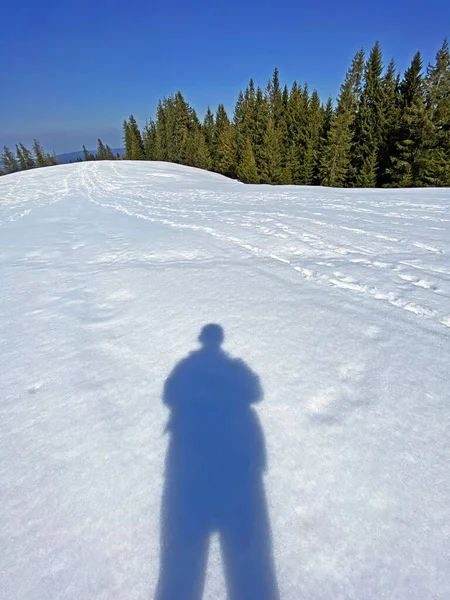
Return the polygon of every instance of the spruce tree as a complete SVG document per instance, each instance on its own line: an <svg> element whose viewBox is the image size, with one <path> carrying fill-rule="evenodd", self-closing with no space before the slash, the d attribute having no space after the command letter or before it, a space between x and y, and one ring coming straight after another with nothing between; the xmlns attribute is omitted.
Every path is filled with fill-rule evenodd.
<svg viewBox="0 0 450 600"><path fill-rule="evenodd" d="M203 131L205 140L208 150L209 155L212 161L211 166L213 165L214 159L216 141L215 136L215 127L214 116L212 112L208 106L203 123Z"/></svg>
<svg viewBox="0 0 450 600"><path fill-rule="evenodd" d="M233 127L230 123L228 126L224 126L218 136L215 159L216 161L215 166L215 170L219 173L232 178L237 176L236 170L237 162L235 132Z"/></svg>
<svg viewBox="0 0 450 600"><path fill-rule="evenodd" d="M155 122L151 118L145 125L142 138L143 140L145 155L146 160L158 160L157 151L157 127Z"/></svg>
<svg viewBox="0 0 450 600"><path fill-rule="evenodd" d="M39 142L35 139L33 143L33 150L35 159L35 163L37 167L44 167L48 165L48 160Z"/></svg>
<svg viewBox="0 0 450 600"><path fill-rule="evenodd" d="M428 65L425 83L428 109L430 113L433 129L433 135L431 153L433 177L433 184L440 186L450 186L450 54L448 41L446 38L436 57L435 65Z"/></svg>
<svg viewBox="0 0 450 600"><path fill-rule="evenodd" d="M253 152L252 147L250 140L246 138L243 144L243 150L239 162L237 166L237 175L240 181L247 183L258 183L258 176L255 159Z"/></svg>
<svg viewBox="0 0 450 600"><path fill-rule="evenodd" d="M128 121L124 119L123 126L123 131L124 153L124 159L129 160L131 159L132 147L131 140L132 142L130 127ZM85 156L85 160L89 160L86 158ZM84 145L83 148L84 150Z"/></svg>
<svg viewBox="0 0 450 600"><path fill-rule="evenodd" d="M433 170L431 146L432 142L432 124L430 112L426 107L422 69L422 59L419 51L414 57L410 66L405 73L400 86L400 107L401 113L394 155L391 156L390 165L386 172L390 177L390 184L394 187L418 187L428 185L433 185Z"/></svg>
<svg viewBox="0 0 450 600"><path fill-rule="evenodd" d="M127 157L131 160L144 160L145 156L144 147L140 131L136 121L133 115L130 115L127 128L129 137L129 156L127 151Z"/></svg>
<svg viewBox="0 0 450 600"><path fill-rule="evenodd" d="M335 187L341 187L346 185L350 178L351 154L353 138L353 128L358 102L361 92L361 86L364 63L364 51L360 50L353 59L352 64L346 75L345 82L342 84L335 116L331 125L327 142L320 160L319 175L320 180L323 185Z"/></svg>
<svg viewBox="0 0 450 600"><path fill-rule="evenodd" d="M313 91L307 110L307 122L305 134L305 147L303 157L303 162L301 166L300 175L303 184L308 185L313 185L316 181L318 168L320 136L323 122L323 114L322 109L317 91Z"/></svg>
<svg viewBox="0 0 450 600"><path fill-rule="evenodd" d="M105 146L101 140L102 139L98 139L97 148L96 160L106 160L106 150Z"/></svg>
<svg viewBox="0 0 450 600"><path fill-rule="evenodd" d="M31 153L21 142L18 146L16 143L16 153L19 164L20 170L26 170L35 168L36 164Z"/></svg>
<svg viewBox="0 0 450 600"><path fill-rule="evenodd" d="M84 144L82 147L83 157L83 161L94 161L96 158L96 156L92 153L89 152L85 146Z"/></svg>
<svg viewBox="0 0 450 600"><path fill-rule="evenodd" d="M5 144L2 155L0 156L0 160L3 166L3 171L7 174L13 173L19 171L20 167L18 161L16 157Z"/></svg>
<svg viewBox="0 0 450 600"><path fill-rule="evenodd" d="M257 88L255 99L255 118L254 137L252 147L254 154L258 175L259 183L270 183L270 179L268 169L266 157L267 153L266 142L267 144L267 132L269 121L271 120L268 101L267 97L265 97L260 87Z"/></svg>
<svg viewBox="0 0 450 600"><path fill-rule="evenodd" d="M381 47L377 41L370 53L365 67L364 78L364 85L358 103L358 109L356 113L354 125L354 142L352 150L353 184L357 187L374 187L378 179L378 158L382 137L384 124L383 97L383 88L382 73L383 69Z"/></svg>
<svg viewBox="0 0 450 600"><path fill-rule="evenodd" d="M379 185L384 186L389 186L390 182L390 176L388 170L390 165L391 157L395 151L399 127L400 111L400 101L399 86L400 80L393 58L389 64L383 79L383 128L381 141L379 151Z"/></svg>
<svg viewBox="0 0 450 600"><path fill-rule="evenodd" d="M303 184L303 166L306 143L306 133L308 117L309 92L307 86L301 89L294 81L290 94L288 103L287 120L289 143L287 150L286 160L286 164L291 176L291 182L294 184Z"/></svg>

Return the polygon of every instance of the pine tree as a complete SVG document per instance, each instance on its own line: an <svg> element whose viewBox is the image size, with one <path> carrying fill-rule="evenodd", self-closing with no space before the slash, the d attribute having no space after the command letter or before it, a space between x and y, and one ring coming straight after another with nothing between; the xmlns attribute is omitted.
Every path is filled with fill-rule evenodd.
<svg viewBox="0 0 450 600"><path fill-rule="evenodd" d="M269 111L269 106L267 97L264 96L262 90L258 87L255 97L255 120L254 135L252 147L254 154L258 175L259 183L270 183L266 159L267 152L266 143L266 139L268 124L271 119Z"/></svg>
<svg viewBox="0 0 450 600"><path fill-rule="evenodd" d="M86 149L85 145L82 146L83 156L83 161L93 161L97 158L96 157L93 153L91 153Z"/></svg>
<svg viewBox="0 0 450 600"><path fill-rule="evenodd" d="M3 171L7 174L13 173L19 171L20 167L17 159L8 147L5 144L2 155L0 156L0 160L3 166Z"/></svg>
<svg viewBox="0 0 450 600"><path fill-rule="evenodd" d="M157 151L157 129L156 124L151 118L145 125L142 138L143 140L145 155L146 160L158 160Z"/></svg>
<svg viewBox="0 0 450 600"><path fill-rule="evenodd" d="M364 62L364 51L360 50L353 59L351 68L347 72L344 84L342 84L335 116L331 125L327 143L320 161L319 174L320 180L323 185L335 187L342 187L347 183L351 174L350 169L350 164L353 135L353 128L358 100L360 98L362 77Z"/></svg>
<svg viewBox="0 0 450 600"><path fill-rule="evenodd" d="M231 177L234 173L235 159L234 136L227 113L223 104L219 104L215 116L214 125L212 159L213 162L212 167L213 170Z"/></svg>
<svg viewBox="0 0 450 600"><path fill-rule="evenodd" d="M132 147L132 143L131 145L132 140L130 127L128 121L124 119L123 126L123 131L124 153L124 159L129 160L131 159ZM89 160L86 158L85 156L85 160ZM84 151L84 145L83 148Z"/></svg>
<svg viewBox="0 0 450 600"><path fill-rule="evenodd" d="M26 170L35 168L36 164L31 153L21 142L18 146L16 143L16 153L19 164L20 170Z"/></svg>
<svg viewBox="0 0 450 600"><path fill-rule="evenodd" d="M281 184L283 179L282 162L282 155L279 134L275 128L275 125L273 117L269 117L266 132L264 138L264 167L262 174L265 182L272 184Z"/></svg>
<svg viewBox="0 0 450 600"><path fill-rule="evenodd" d="M116 158L109 145L105 145L105 160L115 160Z"/></svg>
<svg viewBox="0 0 450 600"><path fill-rule="evenodd" d="M127 157L131 160L144 160L145 156L144 147L140 131L136 121L133 115L130 115L128 123L129 147L129 156L127 151Z"/></svg>
<svg viewBox="0 0 450 600"><path fill-rule="evenodd" d="M383 120L384 116L383 107L382 54L379 42L377 42L371 51L365 67L364 84L359 100L354 125L354 142L352 150L353 182L356 187L375 187L378 177L378 155L381 142L384 124Z"/></svg>
<svg viewBox="0 0 450 600"><path fill-rule="evenodd" d="M216 151L216 159L215 170L219 173L232 178L237 176L236 169L237 159L236 152L235 131L231 124L224 126L218 136Z"/></svg>
<svg viewBox="0 0 450 600"><path fill-rule="evenodd" d="M166 110L161 101L158 101L157 112L155 127L154 157L154 160L163 161L170 161L168 143Z"/></svg>
<svg viewBox="0 0 450 600"><path fill-rule="evenodd" d="M96 160L106 160L106 150L105 146L101 140L102 139L98 139L97 149Z"/></svg>
<svg viewBox="0 0 450 600"><path fill-rule="evenodd" d="M384 186L388 186L390 182L390 176L387 170L390 165L391 156L394 154L398 136L400 113L400 102L399 85L400 81L393 58L387 68L383 81L383 128L381 141L379 151L379 185Z"/></svg>
<svg viewBox="0 0 450 600"><path fill-rule="evenodd" d="M432 156L433 184L440 186L450 186L450 53L447 37L436 56L435 64L428 66L425 83L427 98L427 105L430 112L433 129Z"/></svg>
<svg viewBox="0 0 450 600"><path fill-rule="evenodd" d="M309 92L306 85L302 90L295 81L290 92L288 104L287 120L289 144L287 149L286 164L291 176L291 182L294 184L303 184L303 166L306 143L306 133L308 117Z"/></svg>
<svg viewBox="0 0 450 600"><path fill-rule="evenodd" d="M406 71L400 86L400 105L401 113L396 145L395 154L391 156L390 166L386 171L390 178L390 184L394 187L417 187L429 185L433 185L433 175L432 154L430 150L432 142L432 125L430 112L426 107L422 69L422 59L419 51L414 57L410 66Z"/></svg>
<svg viewBox="0 0 450 600"><path fill-rule="evenodd" d="M211 168L214 161L215 148L216 144L215 131L215 127L214 116L212 112L208 106L203 123L203 131L205 140L208 150L209 155L212 161L211 164Z"/></svg>
<svg viewBox="0 0 450 600"><path fill-rule="evenodd" d="M35 158L35 163L37 167L44 167L48 165L47 159L43 150L39 142L35 139L33 143L33 150Z"/></svg>
<svg viewBox="0 0 450 600"><path fill-rule="evenodd" d="M187 143L187 164L198 168L207 170L211 169L211 157L204 133L199 124L192 133L189 135Z"/></svg>
<svg viewBox="0 0 450 600"><path fill-rule="evenodd" d="M237 175L240 181L242 181L245 183L258 183L258 176L255 159L250 141L247 137L243 145L243 149L237 168Z"/></svg>
<svg viewBox="0 0 450 600"><path fill-rule="evenodd" d="M303 162L300 171L300 176L303 184L308 185L313 185L316 181L318 168L320 136L323 122L323 115L319 97L317 91L313 91L307 110L307 122L305 134L305 148L303 158Z"/></svg>

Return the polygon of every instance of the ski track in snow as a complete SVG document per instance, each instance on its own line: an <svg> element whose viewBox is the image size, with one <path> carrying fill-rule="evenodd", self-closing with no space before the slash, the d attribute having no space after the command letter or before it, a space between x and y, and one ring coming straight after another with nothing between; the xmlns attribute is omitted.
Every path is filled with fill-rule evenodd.
<svg viewBox="0 0 450 600"><path fill-rule="evenodd" d="M83 193L93 202L141 219L179 229L187 229L208 235L226 244L238 246L259 259L280 262L291 268L297 276L312 283L337 288L348 294L386 303L447 328L450 315L450 237L450 204L448 191L427 189L421 193L416 190L387 191L327 190L320 188L303 188L260 186L243 186L218 176L212 179L212 189L203 189L195 185L180 192L170 190L170 180L177 181L176 170L172 177L159 173L150 183L142 185L142 181L122 185L124 175L111 162L106 170L95 163L86 168L83 164L78 166L81 184L78 193ZM430 201L424 204L423 195Z"/></svg>
<svg viewBox="0 0 450 600"><path fill-rule="evenodd" d="M214 319L225 327L226 350L245 359L261 378L265 401L257 407L267 445L268 469L265 476L280 600L345 600L447 600L450 596L450 529L448 363L450 359L450 190L343 190L319 188L245 185L214 174L172 164L119 161L58 166L0 177L0 258L2 270L0 293L0 529L0 595L10 600L111 600L150 600L155 589L159 568L160 503L163 489L167 412L161 401L161 389L174 364L194 348L200 326ZM217 535L212 537L203 600L222 600L227 596Z"/></svg>

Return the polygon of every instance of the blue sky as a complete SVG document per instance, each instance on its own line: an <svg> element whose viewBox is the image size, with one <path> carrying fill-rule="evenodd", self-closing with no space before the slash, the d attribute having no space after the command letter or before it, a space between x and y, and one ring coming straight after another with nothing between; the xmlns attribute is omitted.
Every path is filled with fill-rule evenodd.
<svg viewBox="0 0 450 600"><path fill-rule="evenodd" d="M79 149L82 143L94 148L98 136L113 147L121 145L121 122L132 112L141 123L154 114L157 100L180 89L185 97L202 115L208 105L214 108L222 101L231 111L238 92L253 77L257 85L265 86L275 64L279 68L282 82L290 84L296 79L318 89L321 98L335 97L354 53L363 46L367 52L375 41L380 39L386 63L393 55L400 70L405 70L416 50L421 50L425 64L433 59L445 36L450 34L450 2L439 0L381 0L369 3L353 0L303 2L299 1L232 0L222 3L200 0L161 2L134 0L23 0L3 8L0 53L2 57L0 107L0 144L29 143L37 136L46 149L61 153Z"/></svg>

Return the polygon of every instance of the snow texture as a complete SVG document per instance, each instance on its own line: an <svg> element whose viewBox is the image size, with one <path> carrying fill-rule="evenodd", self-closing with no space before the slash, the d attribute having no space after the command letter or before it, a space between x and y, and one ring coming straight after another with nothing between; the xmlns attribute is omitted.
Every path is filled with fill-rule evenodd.
<svg viewBox="0 0 450 600"><path fill-rule="evenodd" d="M450 446L449 389L450 341L450 190L355 190L244 185L214 174L172 164L117 161L64 165L0 177L0 597L10 600L92 600L169 598L184 576L193 589L176 599L199 598L204 575L204 598L232 600L269 598L287 600L447 600L450 596ZM194 388L209 398L204 373L214 373L219 409L175 411ZM189 537L205 527L203 559L183 574L180 527ZM214 360L197 338L208 322L221 325L226 339ZM241 381L248 402L243 409L229 408L225 399L239 397L236 381ZM254 559L258 552L265 565L264 595ZM169 544L169 568L164 572L159 550ZM203 471L194 464L206 449ZM171 510L173 495L182 501Z"/></svg>

